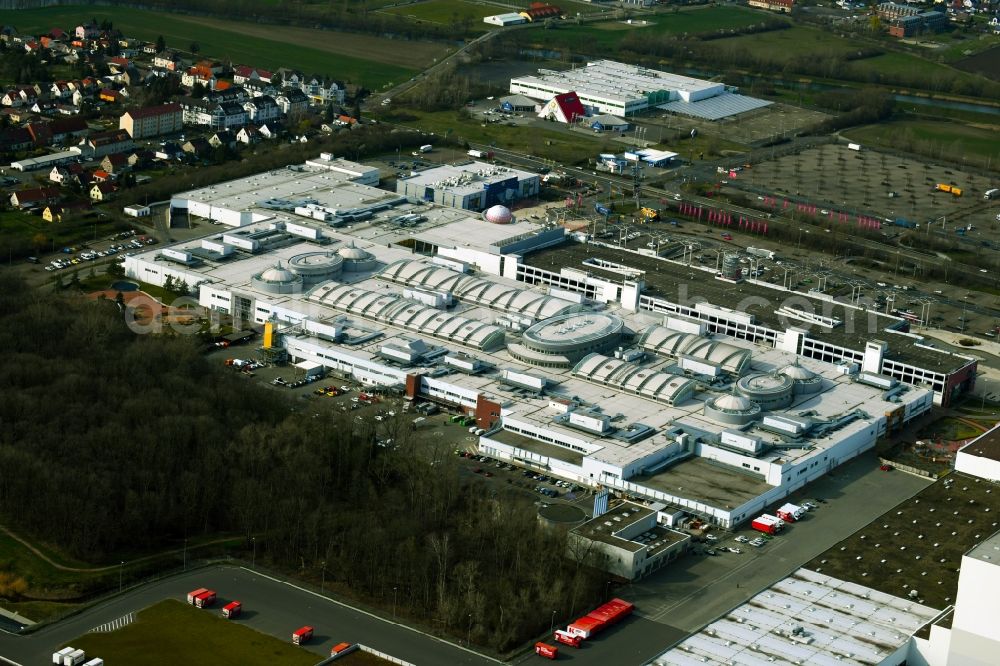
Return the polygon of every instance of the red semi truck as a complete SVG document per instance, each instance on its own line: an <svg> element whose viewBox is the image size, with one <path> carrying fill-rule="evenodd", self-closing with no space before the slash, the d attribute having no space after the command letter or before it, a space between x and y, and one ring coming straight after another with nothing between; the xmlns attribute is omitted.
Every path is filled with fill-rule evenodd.
<svg viewBox="0 0 1000 666"><path fill-rule="evenodd" d="M558 647L541 642L537 642L535 645L535 653L546 658L553 660L557 659L558 655Z"/></svg>
<svg viewBox="0 0 1000 666"><path fill-rule="evenodd" d="M554 638L557 642L569 645L575 648L579 648L583 641L583 637L579 635L573 634L565 630L557 629L554 633Z"/></svg>
<svg viewBox="0 0 1000 666"><path fill-rule="evenodd" d="M296 645L301 645L309 641L312 637L314 632L314 628L310 626L304 626L292 632L292 643Z"/></svg>
<svg viewBox="0 0 1000 666"><path fill-rule="evenodd" d="M242 609L242 604L238 601L233 601L222 608L222 616L228 619L234 619L240 616Z"/></svg>
<svg viewBox="0 0 1000 666"><path fill-rule="evenodd" d="M335 656L347 653L353 651L358 647L355 645L347 642L339 643L331 648L330 656Z"/></svg>
<svg viewBox="0 0 1000 666"><path fill-rule="evenodd" d="M192 591L187 594L187 602L192 605L196 604L195 603L195 597L209 591L207 588L199 588L193 591Z"/></svg>

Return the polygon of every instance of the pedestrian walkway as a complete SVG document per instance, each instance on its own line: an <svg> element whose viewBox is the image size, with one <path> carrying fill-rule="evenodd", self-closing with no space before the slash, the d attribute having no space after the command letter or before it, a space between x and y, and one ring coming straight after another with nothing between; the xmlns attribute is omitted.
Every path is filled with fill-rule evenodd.
<svg viewBox="0 0 1000 666"><path fill-rule="evenodd" d="M130 624L135 621L134 613L127 613L129 614L93 628L87 633L105 633L112 632Z"/></svg>

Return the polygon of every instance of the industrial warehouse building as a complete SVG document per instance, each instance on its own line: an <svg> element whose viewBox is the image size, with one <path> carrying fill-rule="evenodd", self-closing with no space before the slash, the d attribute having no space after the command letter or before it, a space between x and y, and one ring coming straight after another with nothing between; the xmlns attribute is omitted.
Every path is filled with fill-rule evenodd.
<svg viewBox="0 0 1000 666"><path fill-rule="evenodd" d="M417 172L413 175L401 177L397 180L396 189L397 193L410 197L466 210L482 210L497 204L509 205L522 199L537 196L540 186L540 177L536 174L512 168L473 161L464 164L442 165Z"/></svg>
<svg viewBox="0 0 1000 666"><path fill-rule="evenodd" d="M230 229L126 258L127 276L159 285L169 276L192 285L205 309L234 316L242 327L270 323L278 329L279 346L292 362L316 363L368 385L394 386L411 399L431 401L476 417L482 452L590 486L601 486L695 515L720 526L735 525L871 447L877 438L927 411L933 402L965 390L975 373L975 360L926 348L912 355L913 339L887 330L900 320L879 317L885 340L862 343L859 360L845 363L844 356L860 339L835 333L812 333L708 303L682 305L642 292L653 274L604 261L585 262L584 267L535 265L527 260L565 246L565 230L516 220L499 204L483 215L360 184L349 173L303 164L176 195L174 205L193 215L237 222ZM911 362L923 362L930 374L905 381L886 375ZM662 273L699 270L662 260ZM706 293L713 294L714 272L705 274ZM726 281L717 291L730 294L734 283Z"/></svg>
<svg viewBox="0 0 1000 666"><path fill-rule="evenodd" d="M509 92L540 100L544 105L558 95L575 93L588 115L605 114L626 117L648 110L659 109L715 120L770 105L770 102L740 95L732 88L728 88L723 84L607 60L600 60L572 70L558 71L542 69L536 76L524 76L511 79Z"/></svg>

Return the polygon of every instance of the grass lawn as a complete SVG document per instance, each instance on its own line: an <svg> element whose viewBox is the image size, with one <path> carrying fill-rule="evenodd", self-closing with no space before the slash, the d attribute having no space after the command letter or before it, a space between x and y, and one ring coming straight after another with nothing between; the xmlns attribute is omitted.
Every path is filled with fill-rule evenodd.
<svg viewBox="0 0 1000 666"><path fill-rule="evenodd" d="M996 515L1000 507L1000 493L990 491L992 484L958 473L952 473L945 478L954 481L949 490L941 479L806 564L807 568L904 598L915 588L922 603L942 610L954 601L957 589L958 571L963 553L997 530ZM813 518L822 518L822 507Z"/></svg>
<svg viewBox="0 0 1000 666"><path fill-rule="evenodd" d="M620 21L601 22L583 25L574 25L568 22L559 24L557 28L550 30L522 31L517 37L522 40L547 46L586 51L586 45L591 44L606 48L617 47L632 31L641 31L661 35L676 35L688 33L702 33L722 29L736 28L760 22L763 17L758 13L738 7L710 7L704 9L658 14L650 18L647 25L636 24L630 25Z"/></svg>
<svg viewBox="0 0 1000 666"><path fill-rule="evenodd" d="M428 0L423 2L390 8L383 11L408 18L446 25L468 21L470 29L481 32L493 28L482 22L483 17L500 13L502 8L492 5L474 4L458 0Z"/></svg>
<svg viewBox="0 0 1000 666"><path fill-rule="evenodd" d="M423 64L419 62L422 50L413 55L408 47L400 47L398 42L365 36L366 43L375 40L378 53L403 53L412 58L412 65L403 66L350 55L357 52L351 35L315 30L305 30L313 39L290 39L282 32L289 29L278 26L259 26L255 24L225 23L122 7L63 6L38 9L0 10L0 23L14 25L21 33L46 31L56 26L68 29L94 16L98 21L108 19L127 35L152 41L162 34L168 46L187 51L192 42L200 43L202 55L268 68L289 67L312 73L329 75L372 88L407 79ZM301 46L308 42L315 46ZM246 31L255 31L249 36Z"/></svg>
<svg viewBox="0 0 1000 666"><path fill-rule="evenodd" d="M69 642L74 647L84 649L88 655L98 655L109 664L144 664L148 666L183 664L203 664L224 662L234 664L268 666L279 664L286 666L313 666L317 661L316 654L234 622L221 618L218 610L199 610L178 600L166 600L139 612L136 622L114 632L86 634Z"/></svg>
<svg viewBox="0 0 1000 666"><path fill-rule="evenodd" d="M945 417L931 423L918 432L917 436L922 439L941 439L947 441L954 441L972 438L983 433L983 430L974 427L955 418Z"/></svg>
<svg viewBox="0 0 1000 666"><path fill-rule="evenodd" d="M932 156L950 156L955 159L976 158L975 162L984 164L991 158L994 162L1000 154L1000 134L995 127L978 127L954 123L914 120L902 120L846 130L844 135L859 143L911 151Z"/></svg>
<svg viewBox="0 0 1000 666"><path fill-rule="evenodd" d="M558 163L573 164L584 161L600 152L611 150L621 150L622 145L618 143L616 148L610 143L581 134L541 128L536 125L529 128L520 126L516 127L494 124L483 127L478 119L470 120L460 119L455 111L427 112L408 110L404 112L417 118L402 124L444 136L451 130L451 138L468 142L494 144L498 147L548 158Z"/></svg>

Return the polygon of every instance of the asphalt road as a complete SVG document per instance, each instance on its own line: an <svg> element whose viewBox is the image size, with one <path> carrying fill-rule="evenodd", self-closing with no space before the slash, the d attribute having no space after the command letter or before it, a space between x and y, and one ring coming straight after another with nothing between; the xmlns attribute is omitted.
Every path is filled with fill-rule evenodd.
<svg viewBox="0 0 1000 666"><path fill-rule="evenodd" d="M315 626L315 637L306 647L318 655L328 656L331 646L343 641L361 643L415 664L481 665L499 662L448 642L418 632L409 628L338 603L315 593L243 568L224 566L215 566L194 571L140 587L97 605L67 619L25 636L0 635L0 655L13 663L26 666L50 662L53 651L93 628L149 606L166 598L182 599L192 589L207 587L220 593L216 606L206 612L216 613L228 601L237 599L244 603L243 617L236 621L288 641L292 631L305 624Z"/></svg>

